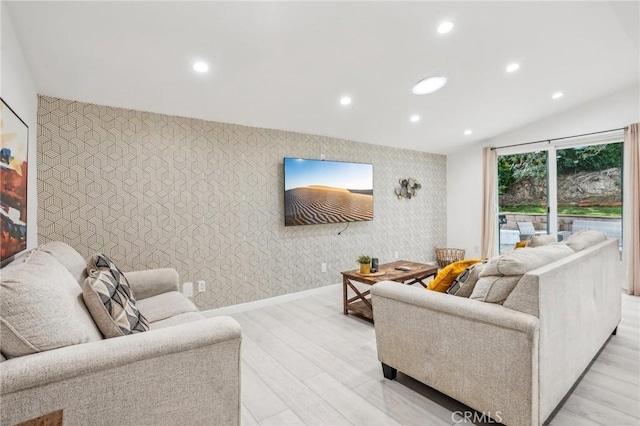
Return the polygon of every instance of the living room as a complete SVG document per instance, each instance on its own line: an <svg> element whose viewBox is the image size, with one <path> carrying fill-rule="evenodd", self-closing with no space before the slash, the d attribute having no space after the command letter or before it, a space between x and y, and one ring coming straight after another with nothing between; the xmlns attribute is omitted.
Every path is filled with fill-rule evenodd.
<svg viewBox="0 0 640 426"><path fill-rule="evenodd" d="M281 306L259 320L239 312L237 321L248 334L243 349L258 345L249 364L256 368L258 354L273 356L290 335L281 334L278 344L261 339L263 329L299 318L322 327L316 334L333 333L351 317L326 319L329 313L341 315L340 272L356 268L355 259L365 252L385 263L400 259L428 263L436 261L434 247L464 248L468 257L483 257L483 149L623 128L640 120L637 3L602 2L552 5L526 5L419 3L408 4L230 3L144 3L2 2L2 99L28 125L27 249L52 241L64 241L85 257L103 251L124 271L171 267L179 272L181 289L201 311L238 312L249 303L267 307L269 298L293 304L287 312ZM304 226L284 226L283 157L373 164L374 218L370 221ZM418 80L439 73L448 73L447 86L432 94L416 96L410 90ZM371 349L373 326L356 319L345 337ZM393 194L399 179L416 178L423 184L416 197L400 200ZM479 36L496 22L476 22L471 18L492 10L511 20L501 31ZM242 420L263 423L277 413L251 401L255 409ZM410 61L417 42L402 43L411 34L426 39L425 59ZM267 377L250 377L255 388L275 386ZM455 25L449 33L438 34L437 25L449 18ZM195 59L206 61L210 71L201 74L191 68ZM585 17L569 29L561 30L563 20L575 15ZM400 401L417 401L404 390L394 389ZM303 291L318 302L291 301ZM353 350L335 349L340 356L358 356ZM505 66L518 62L520 69L506 73ZM256 395L250 385L242 388L243 395ZM298 324L298 331L313 332L307 325ZM543 18L550 34L542 38ZM558 90L565 96L551 99Z"/></svg>

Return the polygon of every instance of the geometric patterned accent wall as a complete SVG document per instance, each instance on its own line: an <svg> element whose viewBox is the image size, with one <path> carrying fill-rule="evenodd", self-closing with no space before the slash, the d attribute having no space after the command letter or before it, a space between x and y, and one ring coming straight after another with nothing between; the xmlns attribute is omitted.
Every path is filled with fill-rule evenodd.
<svg viewBox="0 0 640 426"><path fill-rule="evenodd" d="M37 138L38 236L40 244L59 239L76 248L84 257L102 251L124 271L170 266L178 269L181 283L203 279L208 283L206 292L194 292L194 301L200 309L216 308L310 289L340 282L340 271L358 267L354 260L364 252L385 261L392 261L396 250L403 259L418 261L435 260L434 247L446 244L446 163L445 156L291 132L235 125L90 104L42 96L39 97ZM320 158L323 153L327 160L368 162L374 165L374 221L352 223L341 236L336 235L346 225L342 224L284 227L282 157ZM393 191L399 177L417 177L423 186L416 198L398 200ZM321 262L327 263L327 273L321 272Z"/></svg>

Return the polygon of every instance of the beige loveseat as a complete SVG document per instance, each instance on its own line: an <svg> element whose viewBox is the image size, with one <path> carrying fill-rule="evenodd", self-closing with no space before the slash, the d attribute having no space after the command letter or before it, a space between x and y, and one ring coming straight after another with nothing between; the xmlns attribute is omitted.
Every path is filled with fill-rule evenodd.
<svg viewBox="0 0 640 426"><path fill-rule="evenodd" d="M150 331L104 340L84 304L80 284L87 276L84 258L65 243L51 242L20 256L2 270L2 286L0 290L0 352L0 424L9 426L62 409L64 425L239 425L240 401L240 355L241 333L239 325L229 317L205 319L190 300L179 293L178 273L171 268L125 273L137 300L137 307L150 323Z"/></svg>
<svg viewBox="0 0 640 426"><path fill-rule="evenodd" d="M540 425L549 417L617 327L621 317L621 267L617 240L605 240L561 259L525 273L502 305L385 282L378 283L372 289L378 357L382 363L385 377L392 379L400 371L507 425Z"/></svg>

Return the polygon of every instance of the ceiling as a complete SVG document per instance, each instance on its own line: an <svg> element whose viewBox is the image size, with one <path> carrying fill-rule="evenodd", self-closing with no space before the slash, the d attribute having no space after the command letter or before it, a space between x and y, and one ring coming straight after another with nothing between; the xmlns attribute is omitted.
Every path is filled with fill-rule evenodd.
<svg viewBox="0 0 640 426"><path fill-rule="evenodd" d="M639 83L640 77L640 2L204 2L167 2L7 2L9 14L39 93L68 99L237 124L307 133L389 146L445 154ZM434 94L416 96L410 91L415 82L432 75L446 75L449 84ZM195 60L207 61L211 71L198 75L191 67ZM438 34L436 29L443 20L450 20L456 25L449 34ZM510 62L519 62L520 70L510 74L504 70ZM343 106L338 103L343 94L353 97L351 105ZM557 90L566 94L559 100L550 99ZM414 124L408 118L416 113L422 119ZM467 128L474 134L462 135Z"/></svg>

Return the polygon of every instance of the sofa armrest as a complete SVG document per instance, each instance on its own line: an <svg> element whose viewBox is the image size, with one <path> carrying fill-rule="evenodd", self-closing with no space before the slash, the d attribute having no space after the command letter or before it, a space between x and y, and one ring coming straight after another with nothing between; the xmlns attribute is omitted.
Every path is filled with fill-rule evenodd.
<svg viewBox="0 0 640 426"><path fill-rule="evenodd" d="M239 424L240 394L240 356L241 328L231 317L218 317L196 321L162 329L57 349L3 361L0 365L1 424L13 424L64 408L65 424Z"/></svg>
<svg viewBox="0 0 640 426"><path fill-rule="evenodd" d="M587 368L614 331L621 319L621 302L622 264L617 240L608 239L583 250L573 255L527 273L523 278L528 277L527 283L536 291L539 302L540 336L540 393L542 418L549 416Z"/></svg>
<svg viewBox="0 0 640 426"><path fill-rule="evenodd" d="M132 289L136 299L144 299L153 296L171 291L179 291L179 276L177 271L172 268L164 268L160 269L153 269L137 271L133 271L124 273Z"/></svg>
<svg viewBox="0 0 640 426"><path fill-rule="evenodd" d="M372 296L378 357L381 362L436 389L481 412L492 413L495 420L507 424L538 424L537 389L539 322L537 317L497 305L389 282L382 282L372 286Z"/></svg>

